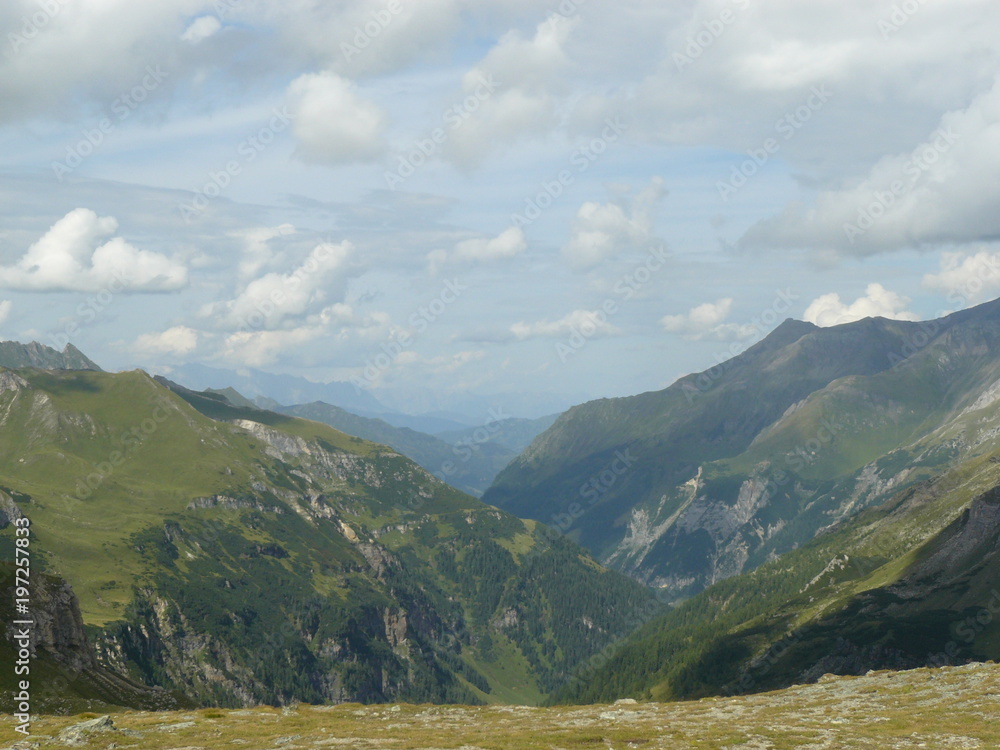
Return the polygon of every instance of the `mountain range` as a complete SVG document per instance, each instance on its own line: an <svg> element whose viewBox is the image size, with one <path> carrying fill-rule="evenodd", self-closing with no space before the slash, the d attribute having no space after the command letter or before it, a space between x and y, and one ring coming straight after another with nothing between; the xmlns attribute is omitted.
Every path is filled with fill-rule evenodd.
<svg viewBox="0 0 1000 750"><path fill-rule="evenodd" d="M660 606L648 590L617 573L604 570L577 546L537 522L519 520L447 485L395 451L312 421L232 404L218 394L192 391L138 371L115 373L27 368L0 371L0 464L5 588L0 608L9 616L14 522L30 517L34 568L59 595L32 599L34 620L60 624L36 644L50 683L66 687L50 705L80 708L102 703L140 706L408 700L415 702L537 702L564 681L579 662L619 639L638 615Z"/></svg>
<svg viewBox="0 0 1000 750"><path fill-rule="evenodd" d="M198 391L138 371L114 374L62 366L79 352L2 350L16 368L0 371L0 536L11 535L17 518L30 516L41 570L41 667L67 681L56 705L167 706L362 701L581 703L625 698L667 700L763 691L837 675L1000 659L1000 300L922 323L873 318L827 328L788 319L759 343L716 368L687 376L661 391L584 403L553 419L506 420L432 437L320 402L288 406L246 398L236 390ZM475 454L450 475L438 470L459 445ZM477 491L508 460L481 500L459 490ZM9 566L0 566L0 589L12 585Z"/></svg>
<svg viewBox="0 0 1000 750"><path fill-rule="evenodd" d="M822 529L861 510L885 501L897 490L938 473L956 459L956 446L935 437L975 404L990 400L1000 372L1000 303L993 302L934 321L915 323L877 318L826 328L789 319L755 346L712 370L684 377L663 391L586 403L565 413L497 477L483 500L518 515L560 527L607 564L661 590L667 598L684 598L806 543Z"/></svg>

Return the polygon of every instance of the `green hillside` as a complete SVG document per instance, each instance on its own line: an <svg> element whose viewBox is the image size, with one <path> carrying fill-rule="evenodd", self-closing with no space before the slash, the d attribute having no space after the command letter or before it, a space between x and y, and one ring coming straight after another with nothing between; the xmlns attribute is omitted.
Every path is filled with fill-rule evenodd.
<svg viewBox="0 0 1000 750"><path fill-rule="evenodd" d="M897 490L934 475L982 448L974 441L947 436L968 418L962 415L981 400L989 407L993 385L1000 376L1000 303L990 303L935 321L916 324L875 318L826 329L788 320L761 343L711 371L685 377L664 391L585 404L566 413L500 474L484 499L517 514L541 520L568 532L606 563L660 589L667 597L682 598L808 542L823 528L886 500Z"/></svg>
<svg viewBox="0 0 1000 750"><path fill-rule="evenodd" d="M901 669L989 660L1000 658L1000 487L1000 451L993 450L895 495L892 499L828 530L810 543L752 571L716 584L640 629L607 664L584 671L557 699L566 702L604 701L626 696L663 700L760 691L816 680L825 673L863 674L872 669Z"/></svg>
<svg viewBox="0 0 1000 750"><path fill-rule="evenodd" d="M99 665L134 683L165 688L198 703L231 706L299 701L536 702L571 675L576 665L622 635L639 612L649 613L656 604L648 590L600 567L575 546L536 523L522 521L449 487L394 451L314 422L231 404L220 395L173 389L140 371L117 373L27 370L0 370L0 493L31 521L33 564L71 584ZM125 691L121 704L136 704Z"/></svg>

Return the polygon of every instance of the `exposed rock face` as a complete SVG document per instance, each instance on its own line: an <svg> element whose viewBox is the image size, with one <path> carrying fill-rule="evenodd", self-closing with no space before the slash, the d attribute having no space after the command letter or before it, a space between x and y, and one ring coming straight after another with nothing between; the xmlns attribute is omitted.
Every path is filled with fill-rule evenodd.
<svg viewBox="0 0 1000 750"><path fill-rule="evenodd" d="M253 509L263 512L274 513L280 515L284 513L284 509L277 506L266 506L255 498L235 497L219 494L206 497L197 497L188 504L187 509L204 509L220 507L232 510L247 509Z"/></svg>
<svg viewBox="0 0 1000 750"><path fill-rule="evenodd" d="M287 456L298 457L302 455L311 453L310 447L302 438L278 431L255 421L243 419L237 419L232 423L246 430L266 443L270 447L266 452L274 458L281 459Z"/></svg>
<svg viewBox="0 0 1000 750"><path fill-rule="evenodd" d="M10 524L23 517L21 510L10 496L0 489L0 529L6 528Z"/></svg>
<svg viewBox="0 0 1000 750"><path fill-rule="evenodd" d="M74 673L97 667L97 662L85 631L77 599L69 584L64 581L35 575L32 580L31 599L31 614L33 621L34 647L46 650L58 661Z"/></svg>
<svg viewBox="0 0 1000 750"><path fill-rule="evenodd" d="M0 370L0 393L8 391L15 391L24 390L30 388L29 384L22 378L14 372L9 370Z"/></svg>
<svg viewBox="0 0 1000 750"><path fill-rule="evenodd" d="M149 709L171 709L179 706L176 697L159 688L153 688L138 684L99 661L84 628L77 598L69 584L60 578L33 573L31 577L31 602L27 619L33 623L30 629L33 659L46 661L55 666L61 675L48 686L58 698L51 706L45 693L35 702L39 710L59 711L66 710L59 701L66 696L63 691L70 685L82 696L101 699L114 704ZM4 603L13 601L15 578L11 575L4 578L0 590ZM15 633L14 616L7 616L3 633L3 639L11 643ZM0 702L5 706L11 694L5 694ZM77 739L84 738L87 732L74 734ZM60 680L64 681L64 689L55 684Z"/></svg>

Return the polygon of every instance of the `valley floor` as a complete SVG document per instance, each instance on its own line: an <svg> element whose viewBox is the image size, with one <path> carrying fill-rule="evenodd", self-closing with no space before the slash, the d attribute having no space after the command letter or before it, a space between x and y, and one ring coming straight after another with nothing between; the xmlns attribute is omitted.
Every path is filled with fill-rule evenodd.
<svg viewBox="0 0 1000 750"><path fill-rule="evenodd" d="M301 706L282 709L218 710L160 713L127 711L109 716L39 717L32 723L32 738L18 741L9 716L0 730L0 747L44 749L69 747L204 750L227 747L245 750L290 750L319 748L509 750L591 748L644 748L754 750L876 748L1000 748L1000 666L991 663L949 668L877 673L855 678L824 677L818 684L794 687L773 693L668 704L620 702L613 705L545 708L384 705Z"/></svg>

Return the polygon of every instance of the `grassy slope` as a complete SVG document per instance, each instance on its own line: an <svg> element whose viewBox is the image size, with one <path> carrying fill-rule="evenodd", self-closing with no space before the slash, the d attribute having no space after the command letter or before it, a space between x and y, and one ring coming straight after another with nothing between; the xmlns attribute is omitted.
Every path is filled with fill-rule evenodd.
<svg viewBox="0 0 1000 750"><path fill-rule="evenodd" d="M94 635L129 639L121 621L151 622L135 587L184 603L179 614L192 619L192 629L234 645L244 661L256 659L253 643L288 620L308 622L305 605L326 611L328 638L350 638L352 617L370 618L387 607L409 612L411 645L429 655L427 681L439 670L454 673L467 692L486 700L538 701L542 694L540 680L551 680L620 629L618 611L650 600L640 587L594 566L570 546L531 523L512 518L430 477L397 453L315 422L230 405L216 395L169 390L144 373L53 373L27 370L18 372L32 387L0 393L0 474L34 524L34 557L72 583ZM391 555L386 572L373 575L368 562L336 523L321 523L288 509L318 489L362 540L374 540ZM325 454L346 456L341 475L330 474L315 455L274 459L262 437L220 420L249 419L300 438ZM518 626L495 633L496 648L504 663L476 647L507 590L525 588L542 603L539 612L520 611ZM488 563L480 573L466 573L466 558L484 548L487 538L497 543L494 560L510 559L507 579L492 580ZM266 509L187 508L193 498L217 495L249 498ZM575 611L570 602L555 603L562 577L574 578L585 594ZM464 644L457 662L433 643L451 631ZM258 617L251 628L234 625L231 614L252 606ZM486 693L464 679L462 661L485 676ZM596 619L603 630L590 635L577 633L584 614ZM154 662L135 667L146 679L163 678ZM289 470L296 468L322 477L320 487ZM377 652L380 626L365 625ZM391 652L371 657L394 662ZM78 484L90 474L91 488ZM428 622L413 622L426 611Z"/></svg>

